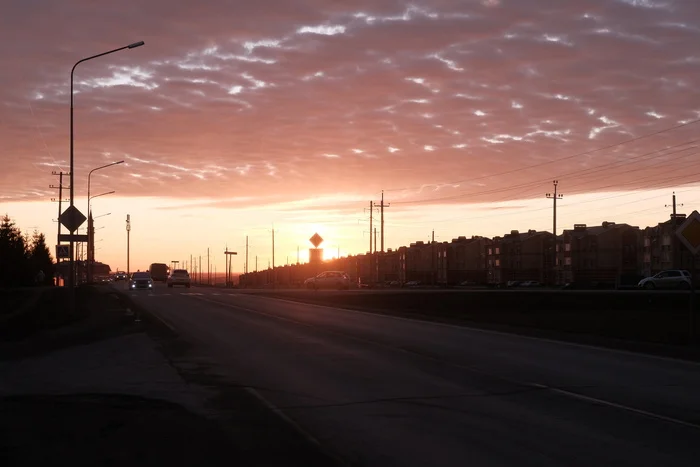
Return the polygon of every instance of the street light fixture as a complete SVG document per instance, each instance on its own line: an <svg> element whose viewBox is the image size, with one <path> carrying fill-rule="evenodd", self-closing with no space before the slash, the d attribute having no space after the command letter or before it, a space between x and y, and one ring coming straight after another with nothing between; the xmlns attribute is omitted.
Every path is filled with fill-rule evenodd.
<svg viewBox="0 0 700 467"><path fill-rule="evenodd" d="M74 73L77 66L81 63L113 53L127 49L132 49L144 45L144 41L134 42L134 43L98 54L81 59L74 64L71 70L70 81L70 207L73 208L74 204L74 110ZM74 289L75 281L75 275L74 240L71 235L69 245L70 253L69 272L70 302L72 311L75 306L75 293Z"/></svg>
<svg viewBox="0 0 700 467"><path fill-rule="evenodd" d="M95 168L90 171L88 177L88 192L87 190L88 200L91 199L90 198L91 184L91 176L93 172L110 167L116 165L118 165L124 163L124 160L120 160L122 161L118 161ZM88 215L91 211L91 209L88 201Z"/></svg>
<svg viewBox="0 0 700 467"><path fill-rule="evenodd" d="M88 204L90 207L90 201L95 198L111 194L113 194L117 191L113 190L112 191L106 192L96 195L92 196L88 198ZM90 209L87 211L90 212Z"/></svg>
<svg viewBox="0 0 700 467"><path fill-rule="evenodd" d="M90 207L91 205L91 200L95 198L115 193L113 189L112 191L106 192L96 195L88 197L88 237L87 235L88 243L87 272L87 279L88 283L92 283L93 276L94 250L93 238L94 236L94 219L92 216Z"/></svg>

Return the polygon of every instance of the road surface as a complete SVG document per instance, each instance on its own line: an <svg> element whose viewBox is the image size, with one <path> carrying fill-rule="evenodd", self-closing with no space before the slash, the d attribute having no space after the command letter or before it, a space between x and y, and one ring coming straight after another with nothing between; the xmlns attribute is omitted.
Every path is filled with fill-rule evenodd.
<svg viewBox="0 0 700 467"><path fill-rule="evenodd" d="M304 304L213 288L169 289L159 284L153 291L128 291L132 299L202 350L234 381L245 386L349 464L375 466L589 466L593 465L640 466L697 466L700 455L700 364L454 326Z"/></svg>

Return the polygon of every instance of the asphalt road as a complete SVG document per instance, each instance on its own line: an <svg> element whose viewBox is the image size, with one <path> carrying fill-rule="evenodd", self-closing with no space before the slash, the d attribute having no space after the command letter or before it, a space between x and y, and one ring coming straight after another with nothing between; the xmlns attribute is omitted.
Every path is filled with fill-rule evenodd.
<svg viewBox="0 0 700 467"><path fill-rule="evenodd" d="M700 364L454 326L304 304L213 288L169 289L158 284L153 291L129 291L132 299L198 347L205 348L213 363L311 436L352 465L391 466L529 466L562 465L696 466L700 455Z"/></svg>

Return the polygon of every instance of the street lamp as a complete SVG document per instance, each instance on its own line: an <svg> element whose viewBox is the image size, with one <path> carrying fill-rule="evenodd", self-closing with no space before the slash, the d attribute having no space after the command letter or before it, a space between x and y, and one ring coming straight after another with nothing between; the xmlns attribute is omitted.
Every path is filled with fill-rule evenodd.
<svg viewBox="0 0 700 467"><path fill-rule="evenodd" d="M70 81L70 207L73 208L74 204L74 91L74 73L76 68L80 63L123 50L135 48L144 45L144 41L140 41L131 44L81 59L74 64L71 70ZM69 286L71 290L70 295L71 311L75 307L75 294L74 292L75 278L74 240L71 234L69 245L70 252L69 275Z"/></svg>
<svg viewBox="0 0 700 467"><path fill-rule="evenodd" d="M92 196L88 198L88 213L90 213L90 201L95 198L111 194L113 194L117 191L113 190L112 191L106 192L96 195Z"/></svg>
<svg viewBox="0 0 700 467"><path fill-rule="evenodd" d="M106 168L124 163L124 160L120 160L122 161L118 161L95 168L90 171L88 177L88 187L87 191L88 199L89 201L90 199L91 181L91 176L93 172ZM88 200L88 214L92 211L91 210Z"/></svg>
<svg viewBox="0 0 700 467"><path fill-rule="evenodd" d="M94 243L93 239L94 235L94 219L92 216L90 207L91 205L91 199L115 193L114 189L113 191L106 192L96 195L88 197L88 238L87 279L87 283L92 283L93 276L94 250Z"/></svg>

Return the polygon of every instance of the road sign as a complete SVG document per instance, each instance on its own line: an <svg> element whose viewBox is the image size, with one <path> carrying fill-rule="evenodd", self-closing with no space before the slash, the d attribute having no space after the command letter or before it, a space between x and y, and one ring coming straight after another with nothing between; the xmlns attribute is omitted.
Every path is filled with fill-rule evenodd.
<svg viewBox="0 0 700 467"><path fill-rule="evenodd" d="M70 206L60 215L59 220L63 226L64 226L71 232L75 231L85 222L86 218L75 206Z"/></svg>
<svg viewBox="0 0 700 467"><path fill-rule="evenodd" d="M315 233L309 240L314 246L314 247L318 248L319 245L323 242L323 238L317 233Z"/></svg>
<svg viewBox="0 0 700 467"><path fill-rule="evenodd" d="M70 242L71 240L74 242L88 242L88 235L86 234L61 234L59 237L59 241L64 242Z"/></svg>
<svg viewBox="0 0 700 467"><path fill-rule="evenodd" d="M70 258L70 246L68 245L62 245L58 244L60 245L56 245L56 257L57 259L61 259Z"/></svg>
<svg viewBox="0 0 700 467"><path fill-rule="evenodd" d="M676 234L680 240L689 250L694 255L700 251L700 215L697 211L693 211L676 231Z"/></svg>

